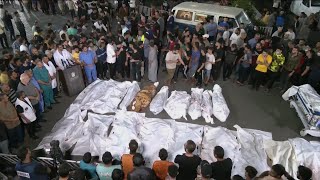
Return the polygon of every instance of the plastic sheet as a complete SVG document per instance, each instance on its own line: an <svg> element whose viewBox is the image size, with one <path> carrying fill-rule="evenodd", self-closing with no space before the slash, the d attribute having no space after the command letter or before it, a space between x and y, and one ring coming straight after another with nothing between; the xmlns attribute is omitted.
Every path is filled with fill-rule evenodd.
<svg viewBox="0 0 320 180"><path fill-rule="evenodd" d="M142 143L141 145L143 150L143 155L145 160L146 166L152 167L152 165L154 161L159 159L158 154L160 149L163 148L167 149L170 152L172 149L173 144L175 144L175 121L171 120L155 119L147 118L139 128L139 137Z"/></svg>
<svg viewBox="0 0 320 180"><path fill-rule="evenodd" d="M164 108L166 102L168 98L169 91L168 86L163 86L153 99L150 104L150 111L155 115L159 114Z"/></svg>
<svg viewBox="0 0 320 180"><path fill-rule="evenodd" d="M91 89L83 99L81 103L81 109L84 110L91 110L96 113L102 114L111 113L116 111L118 106L121 101L125 96L127 92L130 87L131 83L127 81L125 82L119 82L111 80L107 81L104 81L95 85Z"/></svg>
<svg viewBox="0 0 320 180"><path fill-rule="evenodd" d="M179 119L183 117L187 120L186 113L187 115L187 110L189 106L190 102L190 96L187 92L183 91L173 91L167 101L164 108L165 110L172 119Z"/></svg>
<svg viewBox="0 0 320 180"><path fill-rule="evenodd" d="M237 130L237 136L238 144L239 142L241 148L239 153L241 154L234 159L234 163L235 165L233 169L233 175L238 174L240 173L241 177L245 177L245 172L244 170L246 166L254 166L257 170L259 175L260 174L269 169L269 167L267 163L267 155L265 151L260 147L263 147L263 144L265 140L271 140L272 138L271 134L266 134L265 132L254 130L250 130L242 129L240 126L236 125L235 127Z"/></svg>
<svg viewBox="0 0 320 180"><path fill-rule="evenodd" d="M276 141L270 140L264 142L264 148L269 158L272 160L273 164L282 164L285 168L287 172L295 177L296 177L296 174L298 165L295 160L294 162L295 157L294 150L290 142L288 141Z"/></svg>
<svg viewBox="0 0 320 180"><path fill-rule="evenodd" d="M215 146L221 146L225 151L225 158L229 158L233 160L234 160L239 153L240 146L237 141L236 137L233 132L225 128L221 127L215 127L205 126L204 131L204 135L202 143L202 147L201 158L204 159L208 160L210 162L214 162L217 160L214 156L213 151Z"/></svg>
<svg viewBox="0 0 320 180"><path fill-rule="evenodd" d="M197 88L191 88L191 96L190 105L188 109L188 113L193 121L201 117L202 109L201 107L202 103L202 99L203 89Z"/></svg>
<svg viewBox="0 0 320 180"><path fill-rule="evenodd" d="M223 96L221 87L219 85L215 84L213 88L212 98L213 106L213 114L216 118L222 122L225 122L228 117L230 113L230 111Z"/></svg>
<svg viewBox="0 0 320 180"><path fill-rule="evenodd" d="M134 99L137 94L140 90L140 88L137 82L135 81L133 81L128 90L127 93L120 104L119 107L122 110L127 110L127 108L131 103Z"/></svg>
<svg viewBox="0 0 320 180"><path fill-rule="evenodd" d="M129 149L128 145L130 141L130 140L134 139L138 142L139 146L141 144L140 140L138 136L139 132L139 126L141 126L144 119L144 114L134 112L122 111L118 111L115 116L115 119L113 124L112 125L112 129L109 136L108 141L109 146L105 147L105 151L107 151L111 152L114 158L119 159L120 159L121 155L127 153L129 153ZM144 151L141 149L139 149L139 153L140 152Z"/></svg>
<svg viewBox="0 0 320 180"><path fill-rule="evenodd" d="M302 165L303 165L309 168L313 171L313 175L312 180L320 180L320 143L315 141L313 141L309 142L304 139L300 138L296 138L294 139L289 139L289 141L292 145L293 146L297 164Z"/></svg>
<svg viewBox="0 0 320 180"><path fill-rule="evenodd" d="M175 142L171 148L170 147L169 151L172 156L168 158L170 159L168 160L174 161L174 159L177 155L185 153L184 144L189 140L193 140L197 146L196 150L195 150L194 154L200 155L201 149L201 144L202 140L203 130L204 127L201 125L186 123L180 122L176 122L175 125L174 129L175 135L174 133L175 138Z"/></svg>
<svg viewBox="0 0 320 180"><path fill-rule="evenodd" d="M202 116L205 120L207 124L208 123L214 124L214 122L212 116L213 112L212 103L212 91L208 90L205 90L202 95L202 102L201 106L202 112Z"/></svg>
<svg viewBox="0 0 320 180"><path fill-rule="evenodd" d="M104 149L102 148L109 146L109 145L106 140L108 137L108 130L110 126L114 120L114 116L106 115L101 115L90 113L88 113L88 119L84 124L82 128L82 132L78 134L77 138L77 142L72 153L72 155L78 155L82 156L85 152L91 152L92 155L97 156L101 155L101 152L104 153Z"/></svg>

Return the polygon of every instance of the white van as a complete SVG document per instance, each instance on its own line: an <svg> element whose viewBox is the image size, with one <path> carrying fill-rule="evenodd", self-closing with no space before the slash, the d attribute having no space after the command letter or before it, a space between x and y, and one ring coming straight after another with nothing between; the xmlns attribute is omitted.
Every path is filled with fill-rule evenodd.
<svg viewBox="0 0 320 180"><path fill-rule="evenodd" d="M203 22L207 17L213 18L216 23L218 23L221 18L227 17L232 22L233 26L233 28L239 27L240 24L243 23L247 25L251 24L251 22L244 10L240 8L226 6L222 6L213 4L200 3L194 2L184 2L175 6L172 10L174 12L175 22L178 26L181 31L187 27L194 29L196 24L197 25L199 22Z"/></svg>
<svg viewBox="0 0 320 180"><path fill-rule="evenodd" d="M302 11L303 12L305 13L309 16L312 13L316 13L320 11L320 0L293 0L291 3L290 8L291 12L292 12L297 15L300 15Z"/></svg>

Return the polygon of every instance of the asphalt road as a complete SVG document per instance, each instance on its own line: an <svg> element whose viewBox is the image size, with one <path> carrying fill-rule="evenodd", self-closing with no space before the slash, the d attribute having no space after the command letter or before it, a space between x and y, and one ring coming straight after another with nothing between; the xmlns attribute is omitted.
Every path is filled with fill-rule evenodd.
<svg viewBox="0 0 320 180"><path fill-rule="evenodd" d="M266 93L262 87L259 91L253 91L247 86L240 87L231 81L220 81L217 82L222 88L223 93L231 112L226 122L223 123L216 120L214 126L222 126L231 129L237 124L245 128L249 128L272 132L274 140L286 140L289 138L300 137L299 132L303 127L303 126L294 109L290 109L289 103L282 100L281 95L277 89L272 90L270 93ZM43 126L42 131L37 134L41 138L35 141L27 139L27 143L31 148L35 148L41 140L53 127L56 122L63 116L65 111L76 97L69 97L63 94L62 93L61 103L54 106L52 110L44 115L48 121L42 124ZM43 15L41 12L32 12L31 14L25 13L20 13L25 23L28 32L31 31L31 27L34 21L38 20L42 26L46 25L48 22L52 22L54 26L59 27L64 24L69 17L60 15L52 16ZM184 90L190 93L192 86L180 78L177 83L170 87L170 90ZM189 118L188 122L205 125L205 121L201 118L197 120L193 121ZM166 74L160 71L159 75L160 85L159 89L161 88L163 80ZM170 118L164 111L156 116L159 118ZM156 117L151 112L146 111L146 117ZM319 138L315 138L310 136L306 136L306 140L319 140ZM12 12L18 8L14 9L10 6L5 6L5 8ZM207 89L212 89L213 85L211 84ZM143 81L142 86L146 85L147 83ZM187 120L181 119L180 121L185 121Z"/></svg>

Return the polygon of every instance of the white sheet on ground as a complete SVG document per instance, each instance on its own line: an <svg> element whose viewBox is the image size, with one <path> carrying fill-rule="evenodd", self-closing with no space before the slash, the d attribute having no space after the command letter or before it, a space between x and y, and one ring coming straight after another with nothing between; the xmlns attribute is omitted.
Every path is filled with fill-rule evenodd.
<svg viewBox="0 0 320 180"><path fill-rule="evenodd" d="M91 110L96 113L103 114L108 113L115 112L119 104L126 94L132 83L127 81L123 82L119 82L111 80L107 81L103 81L97 84L91 88L91 89L83 99L81 103L81 109L84 110Z"/></svg>
<svg viewBox="0 0 320 180"><path fill-rule="evenodd" d="M203 89L199 88L191 88L191 96L190 105L188 109L188 113L193 121L201 117L201 111L202 99Z"/></svg>
<svg viewBox="0 0 320 180"><path fill-rule="evenodd" d="M229 115L230 111L227 105L224 97L223 96L221 87L217 84L215 84L213 88L212 98L213 106L213 114L216 118L222 122L225 122Z"/></svg>
<svg viewBox="0 0 320 180"><path fill-rule="evenodd" d="M213 112L212 103L212 91L210 90L206 90L203 92L202 99L202 103L201 107L202 111L202 116L205 120L207 124L208 123L214 124L214 122L212 116Z"/></svg>
<svg viewBox="0 0 320 180"><path fill-rule="evenodd" d="M246 166L254 166L257 170L259 175L260 174L269 169L269 167L267 163L267 155L265 151L260 147L263 147L263 142L266 140L271 140L272 138L271 133L269 133L261 131L254 130L244 129L237 125L235 127L237 130L237 138L238 142L240 145L240 156L237 156L234 160L233 176L234 175L238 174L245 178L245 172L244 170Z"/></svg>
<svg viewBox="0 0 320 180"><path fill-rule="evenodd" d="M166 102L168 98L169 91L168 86L163 86L153 99L150 104L150 111L155 115L159 114L164 108Z"/></svg>
<svg viewBox="0 0 320 180"><path fill-rule="evenodd" d="M172 119L179 119L183 117L187 120L186 113L187 115L187 110L189 106L191 97L187 92L183 91L173 91L167 101L164 108L165 110Z"/></svg>
<svg viewBox="0 0 320 180"><path fill-rule="evenodd" d="M120 109L123 110L127 110L127 108L131 103L134 99L137 94L140 90L139 84L135 81L133 81L130 86L125 96L119 106Z"/></svg>
<svg viewBox="0 0 320 180"><path fill-rule="evenodd" d="M290 144L291 143L294 150L295 155L296 159L293 159L297 161L296 164L299 165L303 165L309 168L313 171L313 175L312 180L320 180L320 143L318 142L313 141L309 142L304 139L300 138L296 138L292 139L289 139Z"/></svg>
<svg viewBox="0 0 320 180"><path fill-rule="evenodd" d="M170 151L169 151L172 156L170 157L173 158L168 160L174 161L174 159L178 154L182 154L185 153L184 146L184 145L187 141L188 140L192 140L196 143L197 147L197 148L194 153L200 155L202 138L203 130L204 127L201 125L192 124L188 123L177 122L175 123L174 132L175 132L174 136L175 141L174 145L170 148Z"/></svg>
<svg viewBox="0 0 320 180"><path fill-rule="evenodd" d="M173 120L167 120L151 118L146 118L143 122L141 126L139 126L139 137L142 143L143 154L146 164L146 166L152 167L152 165L154 161L159 159L158 155L160 148L164 148L170 152L172 147L175 142L174 136L175 132L175 121Z"/></svg>
<svg viewBox="0 0 320 180"><path fill-rule="evenodd" d="M282 164L285 168L288 173L292 175L296 175L297 169L297 165L299 164L296 164L294 150L290 142L288 141L280 141L266 140L264 143L264 148L268 156L272 161L273 164Z"/></svg>
<svg viewBox="0 0 320 180"><path fill-rule="evenodd" d="M105 147L108 147L109 145L107 141L108 135L108 130L111 124L114 120L114 116L108 115L100 115L92 113L88 113L88 118L81 129L82 129L82 131L77 139L77 142L72 153L72 155L77 155L81 156L85 153L87 152L91 152L91 154L95 156L103 154L105 151Z"/></svg>
<svg viewBox="0 0 320 180"><path fill-rule="evenodd" d="M109 146L105 148L107 152L108 151L112 153L114 158L120 159L121 155L125 153L129 153L129 148L128 143L129 145L130 140L135 139L138 143L140 146L141 142L138 136L139 131L139 127L143 123L144 115L144 114L132 112L124 111L118 111L115 116L114 121L115 122L111 125L113 126L109 136L108 141ZM139 149L139 152L142 152L142 149Z"/></svg>

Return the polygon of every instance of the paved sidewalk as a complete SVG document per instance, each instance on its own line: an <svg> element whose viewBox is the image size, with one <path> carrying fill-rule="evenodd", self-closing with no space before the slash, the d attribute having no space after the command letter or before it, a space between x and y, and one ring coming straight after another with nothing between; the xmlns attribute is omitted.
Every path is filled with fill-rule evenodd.
<svg viewBox="0 0 320 180"><path fill-rule="evenodd" d="M52 23L54 28L58 30L59 29L61 29L62 25L66 23L68 21L66 20L71 20L71 16L69 15L61 16L63 15L46 15L39 10L40 11L32 11L29 13L26 11L22 12L20 11L21 9L18 1L15 1L14 7L10 4L5 4L4 9L8 10L11 15L16 11L18 11L25 26L28 40L32 39L33 35L32 37L31 29L33 25L36 20L39 22L41 28L44 29L48 23ZM15 26L15 33L19 35L19 31L18 31ZM6 32L7 36L9 35L9 32ZM15 24L12 20L14 26L16 25ZM10 38L8 38L8 39L10 43ZM11 42L10 45L11 47Z"/></svg>

